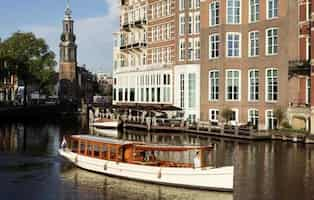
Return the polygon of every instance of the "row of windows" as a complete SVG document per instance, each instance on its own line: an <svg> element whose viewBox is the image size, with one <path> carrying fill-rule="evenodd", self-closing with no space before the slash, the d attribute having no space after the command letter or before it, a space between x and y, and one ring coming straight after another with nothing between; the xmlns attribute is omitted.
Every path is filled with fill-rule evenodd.
<svg viewBox="0 0 314 200"><path fill-rule="evenodd" d="M159 18L168 16L172 14L171 11L171 0L163 0L152 4L151 7L152 16L151 19L154 20L159 19Z"/></svg>
<svg viewBox="0 0 314 200"><path fill-rule="evenodd" d="M241 33L235 32L226 32L226 57L241 57ZM274 55L278 54L279 46L279 29L274 27L266 29L265 34L266 34L265 39L265 51L266 55ZM248 48L248 57L255 57L260 55L260 31L249 31ZM209 59L219 58L220 54L219 52L220 42L220 36L217 32L209 36Z"/></svg>
<svg viewBox="0 0 314 200"><path fill-rule="evenodd" d="M277 120L274 114L273 110L266 110L265 113L265 121L266 129L273 129L277 128ZM250 108L249 110L248 108L248 122L252 124L254 127L258 128L259 126L259 110L254 108ZM213 122L217 122L216 123L220 121L220 110L218 109L209 109L209 121ZM231 123L237 124L239 121L239 110L237 109L230 109L232 110Z"/></svg>
<svg viewBox="0 0 314 200"><path fill-rule="evenodd" d="M137 85L139 86L156 85L163 85L170 86L171 81L170 74L153 74L149 75L142 75L137 78Z"/></svg>
<svg viewBox="0 0 314 200"><path fill-rule="evenodd" d="M122 15L122 23L127 24L125 23L132 24L136 21L142 20L146 20L147 18L147 11L146 6L142 6L140 7L135 7L137 8L127 10L127 21L124 17L124 15Z"/></svg>
<svg viewBox="0 0 314 200"><path fill-rule="evenodd" d="M241 0L226 0L226 23L229 24L241 24L241 11L242 13L241 4ZM218 0L214 0L209 6L209 26L215 26L220 24L219 13L220 7L220 3ZM248 20L251 24L260 20L260 0L249 0L247 1L242 1L244 2L248 2L249 6L249 18ZM278 10L279 0L266 0L266 7L267 19L273 19L277 17L278 17Z"/></svg>
<svg viewBox="0 0 314 200"><path fill-rule="evenodd" d="M158 64L165 63L170 64L172 61L172 48L170 47L166 47L162 48L153 48L152 51L152 64Z"/></svg>
<svg viewBox="0 0 314 200"><path fill-rule="evenodd" d="M115 67L124 67L131 66L146 65L147 63L147 58L145 53L139 55L127 54L128 55L121 54L118 56L119 60L118 62L115 57L114 64L115 62Z"/></svg>
<svg viewBox="0 0 314 200"><path fill-rule="evenodd" d="M184 35L186 32L186 30L188 34L195 34L200 33L200 12L190 12L187 18L185 15L185 13L181 13L179 16L179 34L180 36L184 36ZM187 30L186 27L186 23L187 25Z"/></svg>
<svg viewBox="0 0 314 200"><path fill-rule="evenodd" d="M117 88L119 89L114 88L113 91L113 101L128 102L136 102L134 101L140 102L144 102L148 103L150 102L165 103L169 103L171 99L171 92L170 87L156 87L158 88L152 87L154 88L136 88L138 89L132 88Z"/></svg>
<svg viewBox="0 0 314 200"><path fill-rule="evenodd" d="M134 31L126 33L121 33L120 36L120 45L123 46L130 44L133 44L139 42L146 43L147 39L147 32L144 30L136 30L138 31Z"/></svg>
<svg viewBox="0 0 314 200"><path fill-rule="evenodd" d="M152 42L157 41L159 42L165 40L170 40L172 39L171 35L172 29L172 24L170 23L165 24L156 26L153 26L151 31L152 35Z"/></svg>
<svg viewBox="0 0 314 200"><path fill-rule="evenodd" d="M225 75L225 99L229 101L241 101L241 70L227 69ZM278 69L274 68L267 68L265 76L265 90L266 94L265 97L266 101L271 102L277 101L279 97L279 84ZM257 69L252 69L248 71L248 101L256 101L260 100L260 71ZM218 101L220 94L220 70L213 70L209 72L209 101Z"/></svg>
<svg viewBox="0 0 314 200"><path fill-rule="evenodd" d="M185 49L186 51L185 39L180 39L179 42L179 60L182 61L187 57L187 59L191 61L194 60L199 60L200 58L200 38L189 38L188 41L187 52L187 56Z"/></svg>
<svg viewBox="0 0 314 200"><path fill-rule="evenodd" d="M187 3L189 5L186 5L186 0L179 0L179 11L184 11L186 7L191 10L192 9L199 9L200 7L200 0L188 0Z"/></svg>

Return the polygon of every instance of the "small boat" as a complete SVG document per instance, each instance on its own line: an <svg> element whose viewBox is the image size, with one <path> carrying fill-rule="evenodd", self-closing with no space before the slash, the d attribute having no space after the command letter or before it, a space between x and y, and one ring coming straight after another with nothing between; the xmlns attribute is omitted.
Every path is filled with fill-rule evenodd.
<svg viewBox="0 0 314 200"><path fill-rule="evenodd" d="M91 132L93 133L92 135L100 136L102 137L106 137L117 138L118 136L118 130L116 129L104 129L93 127L92 126Z"/></svg>
<svg viewBox="0 0 314 200"><path fill-rule="evenodd" d="M118 129L118 128L120 124L118 120L114 120L101 118L96 119L93 123L92 121L92 127L94 127L100 129Z"/></svg>
<svg viewBox="0 0 314 200"><path fill-rule="evenodd" d="M213 146L172 146L147 144L136 142L124 141L88 135L73 135L67 138L67 147L59 150L60 155L68 160L78 167L91 171L134 180L179 187L217 191L233 192L233 166L229 166L216 168L207 166L204 159L206 151L212 150ZM164 160L156 158L155 153L185 152L186 151L198 151L200 167L195 167L190 163L183 163Z"/></svg>

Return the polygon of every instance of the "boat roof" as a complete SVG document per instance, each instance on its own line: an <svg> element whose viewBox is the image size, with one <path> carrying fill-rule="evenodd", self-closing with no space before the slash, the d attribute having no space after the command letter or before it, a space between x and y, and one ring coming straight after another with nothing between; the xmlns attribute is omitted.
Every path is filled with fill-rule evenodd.
<svg viewBox="0 0 314 200"><path fill-rule="evenodd" d="M123 141L117 139L101 137L97 136L87 135L72 135L71 137L75 139L85 140L93 142L103 143L110 144L114 144L121 145L132 144L135 142Z"/></svg>
<svg viewBox="0 0 314 200"><path fill-rule="evenodd" d="M137 150L152 151L181 151L198 150L208 150L213 149L213 147L212 145L206 146L176 146L166 145L144 144L138 144L135 146Z"/></svg>
<svg viewBox="0 0 314 200"><path fill-rule="evenodd" d="M79 140L83 140L93 142L107 144L122 145L135 144L135 148L138 150L149 151L179 151L200 150L208 150L213 149L213 145L201 146L190 146L192 145L186 146L175 146L171 145L153 144L145 144L138 142L127 141L123 141L118 139L102 137L98 136L88 135L72 135L71 138Z"/></svg>

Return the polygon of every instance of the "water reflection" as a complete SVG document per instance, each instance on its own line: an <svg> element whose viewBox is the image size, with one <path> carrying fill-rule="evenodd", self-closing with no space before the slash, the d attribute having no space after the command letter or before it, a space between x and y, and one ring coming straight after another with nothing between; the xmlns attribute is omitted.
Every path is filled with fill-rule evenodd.
<svg viewBox="0 0 314 200"><path fill-rule="evenodd" d="M86 130L86 127L80 128L85 123L73 121L64 123L16 123L0 125L0 188L1 200L23 199L27 194L32 200L77 199L87 200L94 199L125 199L129 200L138 199L232 199L238 200L265 199L275 200L282 199L288 200L303 199L314 199L314 146L282 142L260 142L256 143L243 141L237 141L185 133L151 133L135 131L127 131L112 135L122 140L143 141L143 142L182 145L216 143L216 148L211 154L212 164L217 166L230 165L235 165L235 186L233 194L217 193L179 189L124 180L87 172L75 168L57 156L58 145L63 135ZM175 155L176 159L183 160L189 160L191 156L181 155Z"/></svg>
<svg viewBox="0 0 314 200"><path fill-rule="evenodd" d="M67 188L71 187L71 194L75 193L74 194L75 199L104 199L108 200L112 199L114 200L118 199L139 200L141 199L146 200L158 200L162 199L181 200L205 199L214 200L232 200L232 194L228 193L219 193L203 191L199 191L183 189L179 189L172 187L168 187L132 181L127 180L123 179L114 178L84 171L76 169L66 171L61 174L63 181Z"/></svg>

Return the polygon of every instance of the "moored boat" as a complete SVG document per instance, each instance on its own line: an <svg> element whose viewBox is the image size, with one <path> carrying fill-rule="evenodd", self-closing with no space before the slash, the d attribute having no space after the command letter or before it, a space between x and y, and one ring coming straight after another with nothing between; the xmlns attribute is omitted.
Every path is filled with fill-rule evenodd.
<svg viewBox="0 0 314 200"><path fill-rule="evenodd" d="M118 120L114 120L101 118L102 119L98 118L100 119L96 119L93 123L92 121L92 127L94 127L100 129L118 129L120 124Z"/></svg>
<svg viewBox="0 0 314 200"><path fill-rule="evenodd" d="M205 152L211 150L213 146L177 146L151 145L135 142L124 141L87 135L74 135L67 138L67 148L59 150L60 155L64 157L79 167L87 170L114 176L159 184L181 187L219 191L233 191L233 166L215 168L206 165L205 158ZM199 162L199 166L195 167L190 163L175 162L161 159L155 156L156 152L161 153L182 152L187 151L194 151L198 152Z"/></svg>

